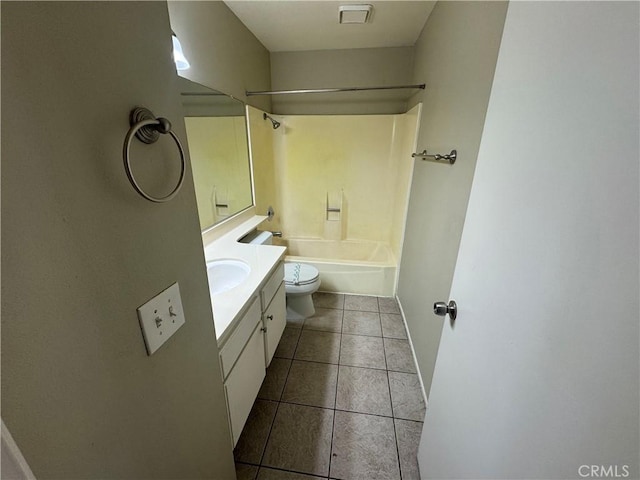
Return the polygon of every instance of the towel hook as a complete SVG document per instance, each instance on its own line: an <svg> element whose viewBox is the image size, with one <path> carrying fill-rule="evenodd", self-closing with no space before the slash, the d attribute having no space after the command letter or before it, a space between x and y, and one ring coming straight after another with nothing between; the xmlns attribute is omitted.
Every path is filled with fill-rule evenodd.
<svg viewBox="0 0 640 480"><path fill-rule="evenodd" d="M130 114L130 123L131 127L125 137L123 149L123 157L125 169L128 178L134 188L141 196L150 201L157 203L162 203L171 200L178 192L183 184L186 166L185 156L183 148L178 138L171 129L171 124L168 119L161 117L156 118L154 114L149 110L143 107L135 107ZM130 164L130 148L132 140L134 136L144 143L149 144L155 143L161 134L169 134L175 142L179 150L181 162L181 170L178 182L174 189L167 195L163 197L155 197L144 192L135 179Z"/></svg>

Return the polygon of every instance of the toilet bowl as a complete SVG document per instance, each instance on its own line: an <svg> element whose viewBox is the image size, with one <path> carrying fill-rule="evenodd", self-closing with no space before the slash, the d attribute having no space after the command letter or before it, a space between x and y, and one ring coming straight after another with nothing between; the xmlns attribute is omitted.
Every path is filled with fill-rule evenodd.
<svg viewBox="0 0 640 480"><path fill-rule="evenodd" d="M315 312L312 296L319 288L320 284L319 272L314 266L307 264L297 263L285 263L285 288L287 308L287 320L302 320L312 316Z"/></svg>

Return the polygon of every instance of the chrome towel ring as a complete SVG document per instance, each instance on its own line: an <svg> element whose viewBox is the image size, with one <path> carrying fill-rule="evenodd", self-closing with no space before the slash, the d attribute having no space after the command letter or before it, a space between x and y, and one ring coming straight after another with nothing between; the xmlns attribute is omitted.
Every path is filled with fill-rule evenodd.
<svg viewBox="0 0 640 480"><path fill-rule="evenodd" d="M178 192L183 184L186 166L185 156L183 148L178 138L171 130L171 123L165 118L159 117L157 119L151 111L143 107L135 107L130 114L130 128L124 140L123 155L125 169L127 176L135 190L143 197L151 202L160 203L166 202L172 199ZM135 179L131 169L129 152L131 143L134 136L144 143L149 144L155 143L161 134L168 134L171 136L177 145L180 154L181 164L181 173L177 184L173 190L167 195L163 197L155 197L144 192Z"/></svg>

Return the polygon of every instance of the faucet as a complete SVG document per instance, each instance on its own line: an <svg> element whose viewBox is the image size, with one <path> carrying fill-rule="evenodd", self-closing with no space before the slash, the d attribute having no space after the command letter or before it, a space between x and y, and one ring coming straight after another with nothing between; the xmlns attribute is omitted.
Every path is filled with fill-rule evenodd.
<svg viewBox="0 0 640 480"><path fill-rule="evenodd" d="M274 237L282 237L283 235L284 234L280 231L273 231L275 232L271 232Z"/></svg>

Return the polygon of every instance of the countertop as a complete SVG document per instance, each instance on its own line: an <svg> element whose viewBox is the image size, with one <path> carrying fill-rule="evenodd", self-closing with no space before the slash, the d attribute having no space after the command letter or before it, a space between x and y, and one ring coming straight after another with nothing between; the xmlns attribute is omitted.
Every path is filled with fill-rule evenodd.
<svg viewBox="0 0 640 480"><path fill-rule="evenodd" d="M206 262L223 259L238 259L247 263L251 269L248 278L239 285L227 291L211 296L211 300L215 327L218 344L221 347L234 329L236 324L270 274L284 257L286 252L286 247L270 245L259 245L239 243L238 240L257 227L266 220L267 216L254 216L220 237L208 243L204 249Z"/></svg>

